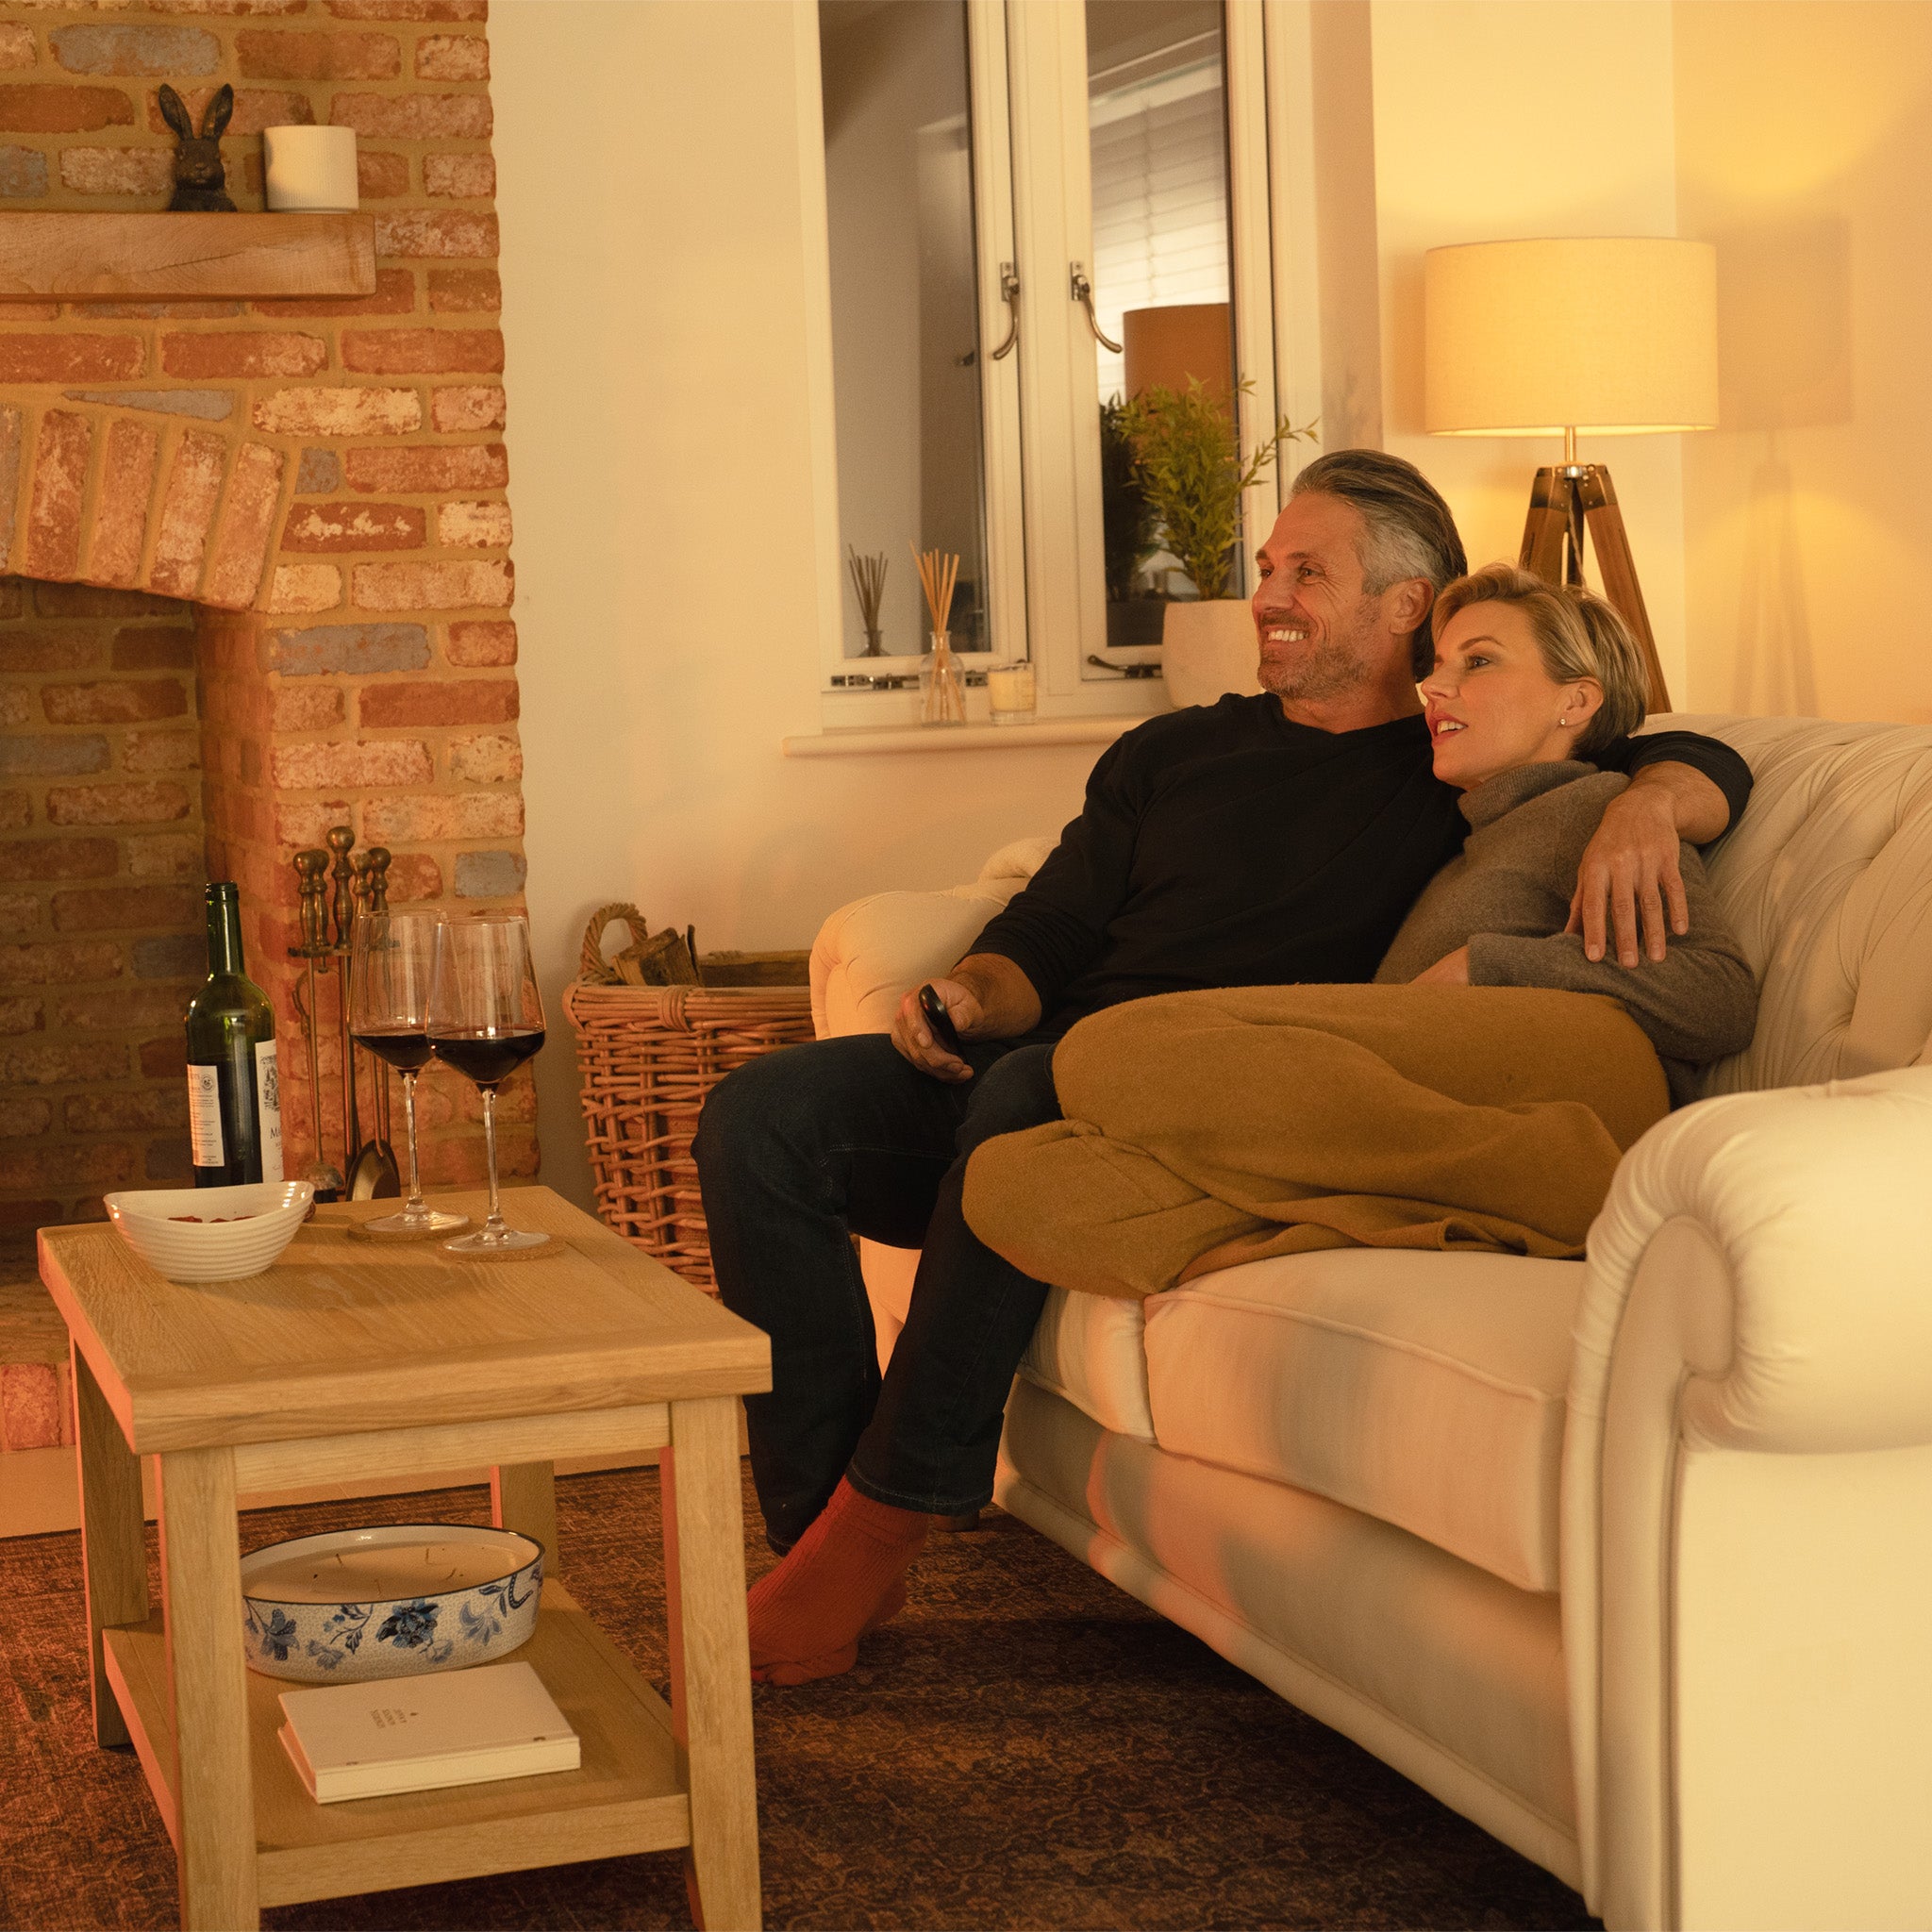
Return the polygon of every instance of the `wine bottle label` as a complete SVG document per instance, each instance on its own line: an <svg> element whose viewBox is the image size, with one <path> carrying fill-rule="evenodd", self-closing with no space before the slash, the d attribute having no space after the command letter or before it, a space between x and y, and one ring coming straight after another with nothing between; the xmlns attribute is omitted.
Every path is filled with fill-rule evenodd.
<svg viewBox="0 0 1932 1932"><path fill-rule="evenodd" d="M282 1133L280 1114L277 1049L275 1041L258 1042L254 1049L258 1108L258 1129L262 1182L280 1182L284 1177Z"/></svg>
<svg viewBox="0 0 1932 1932"><path fill-rule="evenodd" d="M221 1168L227 1164L221 1113L217 1067L192 1064L187 1068L192 1158L194 1167Z"/></svg>

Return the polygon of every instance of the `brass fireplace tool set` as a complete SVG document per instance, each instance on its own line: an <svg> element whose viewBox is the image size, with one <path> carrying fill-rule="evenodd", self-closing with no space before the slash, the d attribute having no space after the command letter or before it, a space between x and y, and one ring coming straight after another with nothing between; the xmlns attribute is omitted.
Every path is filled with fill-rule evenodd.
<svg viewBox="0 0 1932 1932"><path fill-rule="evenodd" d="M302 1177L314 1184L317 1200L400 1197L399 1168L391 1142L388 1067L371 1059L374 1137L362 1139L358 1094L357 1050L352 1038L350 970L353 924L358 911L386 912L390 851L379 845L356 853L354 829L342 824L326 833L326 848L307 848L293 855L298 876L302 945L289 948L291 958L306 962L306 985L298 984L294 999L303 1023L308 1060L316 1158ZM340 1171L325 1158L320 1078L318 983L341 961L339 1018L342 1084L343 1161Z"/></svg>

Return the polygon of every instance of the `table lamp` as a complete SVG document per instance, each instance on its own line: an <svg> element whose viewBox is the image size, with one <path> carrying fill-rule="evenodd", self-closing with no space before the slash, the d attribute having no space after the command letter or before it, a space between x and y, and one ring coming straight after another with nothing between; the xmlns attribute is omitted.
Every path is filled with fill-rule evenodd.
<svg viewBox="0 0 1932 1932"><path fill-rule="evenodd" d="M1577 435L1669 433L1717 425L1716 251L1712 244L1664 238L1501 241L1433 249L1425 257L1426 429L1434 434L1563 437L1563 461L1537 471L1519 561L1549 580L1581 584L1586 531L1594 541L1606 596L1630 625L1646 655L1652 712L1669 710L1670 701L1608 469L1577 461Z"/></svg>

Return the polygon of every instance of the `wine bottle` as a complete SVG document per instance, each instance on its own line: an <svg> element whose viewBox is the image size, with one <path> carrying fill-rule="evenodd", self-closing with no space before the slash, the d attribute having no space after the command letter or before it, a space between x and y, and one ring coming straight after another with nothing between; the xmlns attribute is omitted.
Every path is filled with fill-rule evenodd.
<svg viewBox="0 0 1932 1932"><path fill-rule="evenodd" d="M189 1007L186 1023L190 1126L194 1179L197 1188L284 1179L276 1053L273 1008L264 992L244 975L238 889L232 881L208 884L206 896L209 977Z"/></svg>

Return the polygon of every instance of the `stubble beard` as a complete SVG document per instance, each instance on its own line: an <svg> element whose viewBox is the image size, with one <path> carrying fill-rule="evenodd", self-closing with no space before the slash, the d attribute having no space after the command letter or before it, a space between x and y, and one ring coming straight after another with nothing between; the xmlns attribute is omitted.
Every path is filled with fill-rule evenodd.
<svg viewBox="0 0 1932 1932"><path fill-rule="evenodd" d="M1257 674L1263 690L1287 702L1328 703L1356 691L1370 681L1373 670L1364 644L1369 614L1358 608L1344 630L1334 633L1313 650L1287 662L1271 663L1263 656Z"/></svg>

